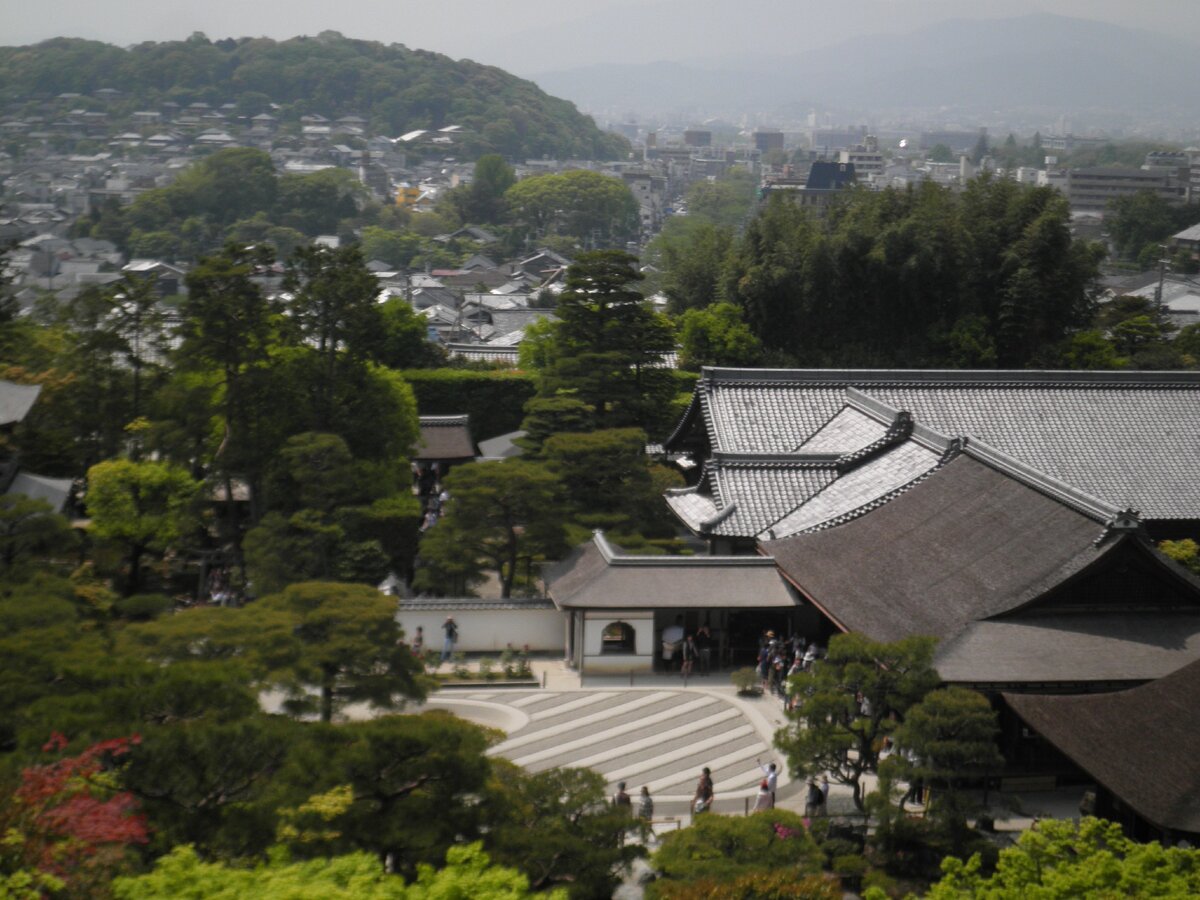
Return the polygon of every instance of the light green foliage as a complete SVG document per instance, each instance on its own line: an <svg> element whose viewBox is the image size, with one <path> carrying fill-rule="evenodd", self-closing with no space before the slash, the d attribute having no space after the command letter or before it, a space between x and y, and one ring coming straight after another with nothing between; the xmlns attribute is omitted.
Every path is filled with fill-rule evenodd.
<svg viewBox="0 0 1200 900"><path fill-rule="evenodd" d="M710 900L719 896L723 900L841 900L845 895L838 878L811 874L799 877L788 871L755 871L725 879L710 877L687 882L657 881L648 886L647 896L655 900Z"/></svg>
<svg viewBox="0 0 1200 900"><path fill-rule="evenodd" d="M797 877L820 871L822 856L798 814L777 808L746 817L711 814L696 817L688 828L667 832L652 860L668 881L683 882L705 878L726 880L761 871L788 871Z"/></svg>
<svg viewBox="0 0 1200 900"><path fill-rule="evenodd" d="M61 879L37 870L21 869L13 872L0 873L0 900L43 900L48 896L53 896L65 886Z"/></svg>
<svg viewBox="0 0 1200 900"><path fill-rule="evenodd" d="M1165 540L1159 543L1159 549L1166 555L1175 561L1185 566L1195 573L1200 574L1200 547L1194 539L1186 538L1177 541Z"/></svg>
<svg viewBox="0 0 1200 900"><path fill-rule="evenodd" d="M165 462L141 462L119 459L96 464L88 472L87 504L93 531L100 538L117 542L127 549L130 569L126 593L135 593L140 579L141 554L149 550L163 551L177 544L186 534L191 521L191 501L199 486L184 469Z"/></svg>
<svg viewBox="0 0 1200 900"><path fill-rule="evenodd" d="M539 372L547 368L553 360L553 342L557 323L547 318L539 318L525 328L524 337L518 348L518 365L523 370Z"/></svg>
<svg viewBox="0 0 1200 900"><path fill-rule="evenodd" d="M681 367L697 371L703 366L728 366L743 367L756 365L762 359L762 345L746 324L739 307L728 303L717 303L702 309L687 309L680 319Z"/></svg>
<svg viewBox="0 0 1200 900"><path fill-rule="evenodd" d="M583 241L598 241L600 247L617 245L635 233L638 207L629 189L619 178L585 170L573 170L558 174L535 175L520 181L507 190L504 197L513 217L527 226L538 236L554 233L570 236Z"/></svg>
<svg viewBox="0 0 1200 900"><path fill-rule="evenodd" d="M486 462L454 468L443 482L451 497L438 522L423 536L420 554L427 567L418 574L419 584L453 594L476 578L481 567L495 571L501 580L502 597L511 596L520 561L555 557L566 548L561 515L561 482L551 470L532 462L517 459L500 462Z"/></svg>
<svg viewBox="0 0 1200 900"><path fill-rule="evenodd" d="M362 229L361 242L363 256L367 261L377 259L399 267L408 266L421 247L421 237L412 232L393 230L379 226L369 225Z"/></svg>
<svg viewBox="0 0 1200 900"><path fill-rule="evenodd" d="M654 238L649 247L649 258L664 271L660 280L662 289L675 312L707 306L718 299L722 269L734 244L733 231L689 215L668 220L660 234Z"/></svg>
<svg viewBox="0 0 1200 900"><path fill-rule="evenodd" d="M952 150L947 145L938 143L928 152L927 157L931 162L942 163L953 162L956 158Z"/></svg>
<svg viewBox="0 0 1200 900"><path fill-rule="evenodd" d="M492 866L478 843L449 850L445 869L422 865L415 883L406 886L402 878L387 874L377 858L362 852L326 859L293 862L276 853L268 863L252 868L202 861L191 846L178 847L157 862L154 872L141 876L115 880L114 895L120 900L147 900L170 897L182 900L257 897L267 900L329 900L443 900L477 898L484 900L519 900L530 896L527 879L515 870Z"/></svg>
<svg viewBox="0 0 1200 900"><path fill-rule="evenodd" d="M877 770L881 740L896 728L896 722L940 682L932 665L933 639L913 636L894 643L875 642L855 633L836 635L830 640L827 657L816 665L812 673L793 676L789 689L799 697L792 724L776 732L775 745L787 755L791 768L807 775L828 772L831 780L852 787L855 804L861 811L864 807L862 777ZM866 699L868 712L864 714L861 699Z"/></svg>
<svg viewBox="0 0 1200 900"><path fill-rule="evenodd" d="M1191 898L1200 894L1200 850L1162 847L1158 842L1139 843L1126 838L1118 824L1086 817L1078 825L1072 821L1040 820L1036 829L1024 832L1015 847L1002 849L995 874L983 876L978 855L965 862L956 858L947 858L942 865L944 876L925 896L931 900L1065 900L1083 897Z"/></svg>

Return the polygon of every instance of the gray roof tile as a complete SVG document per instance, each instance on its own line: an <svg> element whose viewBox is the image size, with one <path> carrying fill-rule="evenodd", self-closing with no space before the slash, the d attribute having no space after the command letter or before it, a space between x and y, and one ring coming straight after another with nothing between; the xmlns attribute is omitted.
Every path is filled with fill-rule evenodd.
<svg viewBox="0 0 1200 900"><path fill-rule="evenodd" d="M816 436L841 414L850 386L896 408L910 411L918 422L949 436L974 436L1045 473L1115 505L1136 507L1146 519L1200 519L1200 480L1194 473L1200 454L1200 372L1044 372L761 370L706 369L697 388L710 441L716 451L728 453L790 453Z"/></svg>
<svg viewBox="0 0 1200 900"><path fill-rule="evenodd" d="M914 441L909 440L866 462L829 484L769 527L774 537L780 538L836 523L912 483L935 469L941 460L940 455Z"/></svg>

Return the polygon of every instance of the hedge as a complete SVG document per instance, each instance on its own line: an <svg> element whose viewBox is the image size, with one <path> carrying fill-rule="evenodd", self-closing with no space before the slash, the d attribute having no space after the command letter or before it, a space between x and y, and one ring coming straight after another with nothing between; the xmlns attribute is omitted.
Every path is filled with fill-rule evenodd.
<svg viewBox="0 0 1200 900"><path fill-rule="evenodd" d="M536 377L531 373L508 371L478 371L454 369L414 369L400 372L415 392L419 415L442 415L469 414L472 435L476 442L518 430L524 417L524 403L536 394Z"/></svg>

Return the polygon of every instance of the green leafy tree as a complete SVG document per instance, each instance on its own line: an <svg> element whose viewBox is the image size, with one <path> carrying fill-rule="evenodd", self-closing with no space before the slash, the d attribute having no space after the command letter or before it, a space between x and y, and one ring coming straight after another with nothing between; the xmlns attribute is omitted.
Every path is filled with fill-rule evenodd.
<svg viewBox="0 0 1200 900"><path fill-rule="evenodd" d="M932 666L933 639L913 636L894 643L875 642L857 634L841 634L831 638L827 655L810 674L794 676L789 688L799 699L790 725L776 732L775 742L794 770L810 775L828 772L831 779L852 789L855 805L861 812L864 808L863 776L877 771L883 738L890 735L907 712L938 684L939 678Z"/></svg>
<svg viewBox="0 0 1200 900"><path fill-rule="evenodd" d="M696 817L688 828L667 832L653 858L654 865L662 872L666 884L685 884L701 879L713 879L723 883L740 877L761 873L785 871L797 879L820 871L823 858L800 816L790 811L776 808L745 817L712 814Z"/></svg>
<svg viewBox="0 0 1200 900"><path fill-rule="evenodd" d="M645 836L646 825L630 817L627 810L613 807L607 800L603 776L587 769L555 768L536 773L525 773L509 765L498 764L484 801L488 809L487 848L497 861L528 873L533 890L565 889L571 898L610 897L619 884L621 875L631 861L646 854L642 844L626 836Z"/></svg>
<svg viewBox="0 0 1200 900"><path fill-rule="evenodd" d="M408 266L421 249L421 237L411 231L400 231L374 225L367 225L362 229L361 244L363 257L368 260L379 260L398 267Z"/></svg>
<svg viewBox="0 0 1200 900"><path fill-rule="evenodd" d="M313 405L317 415L317 430L328 430L333 419L332 403L339 394L339 383L346 368L365 365L382 330L383 323L375 297L379 287L375 277L366 267L359 249L353 246L332 250L319 246L298 249L289 261L283 285L292 298L288 301L289 322L298 341L314 350L319 360L320 379L312 386L317 390Z"/></svg>
<svg viewBox="0 0 1200 900"><path fill-rule="evenodd" d="M451 199L460 219L466 223L490 224L502 221L507 211L505 193L516 184L516 173L501 155L492 153L483 155L476 161L472 180L469 184L452 192Z"/></svg>
<svg viewBox="0 0 1200 900"><path fill-rule="evenodd" d="M927 157L931 162L942 163L947 163L952 162L956 159L953 152L948 145L938 143L928 152Z"/></svg>
<svg viewBox="0 0 1200 900"><path fill-rule="evenodd" d="M1188 538L1177 540L1166 540L1159 543L1159 548L1165 555L1196 573L1200 575L1200 547L1195 540Z"/></svg>
<svg viewBox="0 0 1200 900"><path fill-rule="evenodd" d="M65 546L70 533L70 525L64 517L56 513L46 501L10 493L0 497L0 571L10 577L17 568L38 554Z"/></svg>
<svg viewBox="0 0 1200 900"><path fill-rule="evenodd" d="M449 848L480 836L489 814L484 801L492 766L484 751L501 736L445 713L433 712L327 726L306 726L259 802L268 811L306 800L315 792L349 785L353 802L324 826L340 835L330 839L337 852L366 849L381 858L391 855L397 871L411 874L419 864L443 859ZM312 851L292 844L298 854Z"/></svg>
<svg viewBox="0 0 1200 900"><path fill-rule="evenodd" d="M662 366L661 355L674 349L674 338L668 321L647 306L635 286L641 279L633 257L617 250L582 254L568 270L566 288L559 297L557 311L560 321L555 332L552 367L543 372L542 396L566 393L587 403L595 412L595 427L639 426L655 431L675 390L670 371Z"/></svg>
<svg viewBox="0 0 1200 900"><path fill-rule="evenodd" d="M967 830L967 818L979 805L965 788L970 780L982 778L1001 769L1004 762L997 745L999 730L996 714L984 696L974 691L956 686L933 691L907 710L903 723L895 732L894 739L898 747L911 752L912 757L893 756L908 781L918 780L932 789L932 814L959 848Z"/></svg>
<svg viewBox="0 0 1200 900"><path fill-rule="evenodd" d="M733 245L733 232L729 228L712 224L689 214L685 217L669 219L661 233L650 243L649 256L666 272L662 278L662 289L669 301L672 311L679 312L694 308L702 308L717 302L722 268Z"/></svg>
<svg viewBox="0 0 1200 900"><path fill-rule="evenodd" d="M541 465L520 459L460 466L447 474L444 483L451 497L439 521L423 537L419 551L426 568L418 572L417 585L435 590L455 592L465 590L469 581L476 580L484 567L498 574L503 598L511 596L521 561L557 557L565 548L565 537L560 512L561 480Z"/></svg>
<svg viewBox="0 0 1200 900"><path fill-rule="evenodd" d="M594 247L616 246L636 233L638 207L629 189L620 179L587 170L574 170L558 174L534 175L516 183L505 192L504 199L514 217L540 236L557 233L573 237Z"/></svg>
<svg viewBox="0 0 1200 900"><path fill-rule="evenodd" d="M932 900L954 900L984 897L1005 900L1033 897L1055 900L1079 897L1135 896L1182 899L1200 894L1200 851L1175 847L1167 849L1157 842L1138 843L1125 836L1119 824L1088 817L1077 824L1071 821L1040 820L1037 829L1023 832L1016 846L1001 850L995 873L985 875L978 854L965 862L952 856L943 862L943 878L932 886L926 896Z"/></svg>
<svg viewBox="0 0 1200 900"><path fill-rule="evenodd" d="M192 846L179 846L157 861L153 871L142 876L118 878L113 885L113 895L120 900L147 900L164 897L256 896L268 900L303 897L340 898L347 900L441 900L472 897L493 900L521 900L535 896L529 889L528 879L518 871L490 864L479 843L449 849L443 869L422 864L412 885L386 872L378 858L364 851L325 859L291 861L284 852L272 852L267 863L250 868L202 860ZM557 891L536 896L565 900L565 892Z"/></svg>
<svg viewBox="0 0 1200 900"><path fill-rule="evenodd" d="M659 881L652 884L646 895L656 900L706 900L718 896L726 900L838 900L846 895L838 878L811 874L800 877L786 871L757 871L724 879L714 877L702 878L687 882Z"/></svg>
<svg viewBox="0 0 1200 900"><path fill-rule="evenodd" d="M680 318L681 365L686 369L697 371L703 366L753 366L762 361L762 345L745 323L740 308L733 304L719 303L703 309L688 309Z"/></svg>
<svg viewBox="0 0 1200 900"><path fill-rule="evenodd" d="M230 540L240 547L240 533L234 529L233 478L238 471L246 473L251 481L252 502L257 502L253 494L261 478L263 463L253 451L252 435L256 421L249 388L253 370L264 365L277 336L279 310L266 299L252 277L257 267L270 261L270 253L230 244L221 252L204 259L187 275L188 295L182 307L180 360L185 368L216 371L220 378L220 411L225 436L213 460L222 476L229 509L224 520Z"/></svg>
<svg viewBox="0 0 1200 900"><path fill-rule="evenodd" d="M191 502L199 487L186 470L168 463L119 459L99 463L88 470L86 502L96 537L116 542L125 548L128 573L124 587L125 595L137 593L141 583L141 561L147 551L163 551L176 545L186 537L193 521Z"/></svg>
<svg viewBox="0 0 1200 900"><path fill-rule="evenodd" d="M280 593L259 600L243 618L247 645L271 672L270 678L289 692L288 709L293 712L317 712L323 722L331 721L335 713L347 704L365 702L378 709L401 708L408 699L422 699L426 691L419 664L401 641L403 632L396 621L394 600L366 585L312 582L292 585ZM315 698L309 692L310 686L319 692Z"/></svg>

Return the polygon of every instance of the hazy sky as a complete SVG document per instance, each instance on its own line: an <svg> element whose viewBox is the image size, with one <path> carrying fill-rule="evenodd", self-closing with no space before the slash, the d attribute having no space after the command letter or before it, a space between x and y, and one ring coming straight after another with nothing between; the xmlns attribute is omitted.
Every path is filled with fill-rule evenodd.
<svg viewBox="0 0 1200 900"><path fill-rule="evenodd" d="M729 55L752 51L778 53L825 45L860 34L901 33L944 18L997 16L1048 12L1158 31L1200 43L1200 2L1196 0L865 0L839 6L827 0L740 0L732 4L676 0L387 0L59 0L46 8L26 0L0 0L0 42L6 45L31 43L59 35L93 38L124 45L140 41L180 39L199 29L211 38L247 36L288 37L331 29L350 36L403 44L498 65L526 74L599 62L646 62Z"/></svg>

